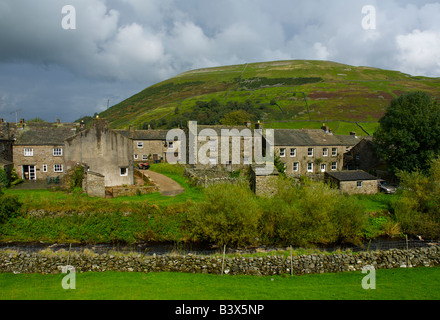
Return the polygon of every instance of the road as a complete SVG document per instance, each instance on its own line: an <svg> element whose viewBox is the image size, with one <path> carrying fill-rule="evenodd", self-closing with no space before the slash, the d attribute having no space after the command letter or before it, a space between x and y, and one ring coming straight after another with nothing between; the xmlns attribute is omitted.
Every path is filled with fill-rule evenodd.
<svg viewBox="0 0 440 320"><path fill-rule="evenodd" d="M158 173L148 170L141 170L141 171L144 175L148 177L155 183L159 186L160 192L162 195L167 196L175 196L184 192L185 191L183 187L181 186L176 182L170 178Z"/></svg>

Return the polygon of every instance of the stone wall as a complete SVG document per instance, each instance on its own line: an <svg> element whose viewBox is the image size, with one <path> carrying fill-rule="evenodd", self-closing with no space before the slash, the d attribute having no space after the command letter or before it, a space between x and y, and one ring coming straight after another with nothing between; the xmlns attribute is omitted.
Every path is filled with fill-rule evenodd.
<svg viewBox="0 0 440 320"><path fill-rule="evenodd" d="M352 194L377 194L378 192L378 184L377 180L365 180L367 181L362 181L362 186L358 186L356 181L341 181L339 185L340 190L345 193Z"/></svg>
<svg viewBox="0 0 440 320"><path fill-rule="evenodd" d="M144 256L140 254L100 254L88 252L76 253L43 251L38 253L29 253L10 251L0 251L0 272L13 273L45 273L49 274L60 273L62 266L70 265L74 267L77 272L84 272L93 271L97 272L110 271L137 272L176 272L221 274L222 268L222 255L214 256L182 255ZM292 265L294 275L318 273L358 271L367 266L372 266L376 269L386 269L406 267L432 267L440 264L440 246L405 250L392 249L387 251L335 254L321 254L298 256L289 257L277 256L253 257L241 257L225 258L224 273L234 275L269 275L290 274Z"/></svg>
<svg viewBox="0 0 440 320"><path fill-rule="evenodd" d="M244 171L241 171L236 177L234 173L223 168L221 169L203 169L185 168L184 176L188 178L189 182L192 186L200 186L207 187L219 183L223 183L228 182L230 183L247 182L247 180L244 176Z"/></svg>

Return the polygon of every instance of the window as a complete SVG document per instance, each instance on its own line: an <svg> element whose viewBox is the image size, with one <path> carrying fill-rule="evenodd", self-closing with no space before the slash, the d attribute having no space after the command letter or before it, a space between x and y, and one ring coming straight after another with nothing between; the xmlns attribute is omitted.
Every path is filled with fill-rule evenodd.
<svg viewBox="0 0 440 320"><path fill-rule="evenodd" d="M326 164L321 164L321 172L326 172Z"/></svg>
<svg viewBox="0 0 440 320"><path fill-rule="evenodd" d="M291 148L290 151L290 157L296 157L296 148Z"/></svg>
<svg viewBox="0 0 440 320"><path fill-rule="evenodd" d="M294 172L298 172L299 170L299 162L295 162L294 164L293 162L293 170Z"/></svg>
<svg viewBox="0 0 440 320"><path fill-rule="evenodd" d="M54 167L54 172L63 172L63 165L61 164L55 164Z"/></svg>
<svg viewBox="0 0 440 320"><path fill-rule="evenodd" d="M360 188L362 187L362 181L357 181L357 187Z"/></svg>
<svg viewBox="0 0 440 320"><path fill-rule="evenodd" d="M173 141L172 143L171 140L168 144L168 148L171 149L175 148L174 147Z"/></svg>
<svg viewBox="0 0 440 320"><path fill-rule="evenodd" d="M33 156L33 149L31 148L24 148L24 156Z"/></svg>
<svg viewBox="0 0 440 320"><path fill-rule="evenodd" d="M122 168L120 168L120 176L128 176L128 168L124 167Z"/></svg>
<svg viewBox="0 0 440 320"><path fill-rule="evenodd" d="M139 148L143 148L143 142L142 141L138 141L137 143L137 147Z"/></svg>
<svg viewBox="0 0 440 320"><path fill-rule="evenodd" d="M332 156L337 156L337 148L332 148Z"/></svg>
<svg viewBox="0 0 440 320"><path fill-rule="evenodd" d="M43 164L43 172L47 172L47 164Z"/></svg>
<svg viewBox="0 0 440 320"><path fill-rule="evenodd" d="M337 170L337 162L332 162L332 164L331 169L334 170L332 171Z"/></svg>
<svg viewBox="0 0 440 320"><path fill-rule="evenodd" d="M325 157L328 156L328 148L323 148L323 154L321 154Z"/></svg>
<svg viewBox="0 0 440 320"><path fill-rule="evenodd" d="M138 159L138 155L136 154L134 154L134 159L137 160Z"/></svg>
<svg viewBox="0 0 440 320"><path fill-rule="evenodd" d="M143 161L148 160L148 155L142 155L142 160L145 160Z"/></svg>
<svg viewBox="0 0 440 320"><path fill-rule="evenodd" d="M355 160L360 160L360 155L356 155L355 158Z"/></svg>
<svg viewBox="0 0 440 320"><path fill-rule="evenodd" d="M285 156L286 149L285 148L281 148L280 151L280 157L285 157Z"/></svg>
<svg viewBox="0 0 440 320"><path fill-rule="evenodd" d="M309 157L313 156L313 148L308 148L308 155Z"/></svg>
<svg viewBox="0 0 440 320"><path fill-rule="evenodd" d="M311 162L310 161L307 165L307 171L309 172L313 172L313 163Z"/></svg>
<svg viewBox="0 0 440 320"><path fill-rule="evenodd" d="M62 148L54 148L53 151L53 156L62 156Z"/></svg>
<svg viewBox="0 0 440 320"><path fill-rule="evenodd" d="M346 152L349 152L350 151L350 147L346 147Z"/></svg>

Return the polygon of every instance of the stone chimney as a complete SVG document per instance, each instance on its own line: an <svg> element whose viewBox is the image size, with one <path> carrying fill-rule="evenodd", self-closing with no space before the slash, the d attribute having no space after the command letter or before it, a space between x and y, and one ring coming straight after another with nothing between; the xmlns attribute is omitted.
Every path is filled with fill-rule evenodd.
<svg viewBox="0 0 440 320"><path fill-rule="evenodd" d="M255 125L255 129L263 129L263 125L259 119L258 121Z"/></svg>

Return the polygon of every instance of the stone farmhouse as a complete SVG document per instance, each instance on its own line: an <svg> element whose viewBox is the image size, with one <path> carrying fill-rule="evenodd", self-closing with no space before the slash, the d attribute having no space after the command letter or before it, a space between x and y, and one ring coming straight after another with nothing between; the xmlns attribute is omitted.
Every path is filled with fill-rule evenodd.
<svg viewBox="0 0 440 320"><path fill-rule="evenodd" d="M295 176L319 174L326 172L333 172L343 170L344 153L348 152L354 146L359 143L360 140L354 133L348 136L340 135L335 135L323 129L313 130L306 130L300 129L296 130L288 129L275 129L275 153L285 165L285 170L286 174Z"/></svg>
<svg viewBox="0 0 440 320"><path fill-rule="evenodd" d="M14 139L12 150L13 162L17 175L25 180L45 180L49 178L55 178L64 174L65 170L64 145L64 139L72 135L76 132L76 124L66 123L25 123L23 120L10 131Z"/></svg>

